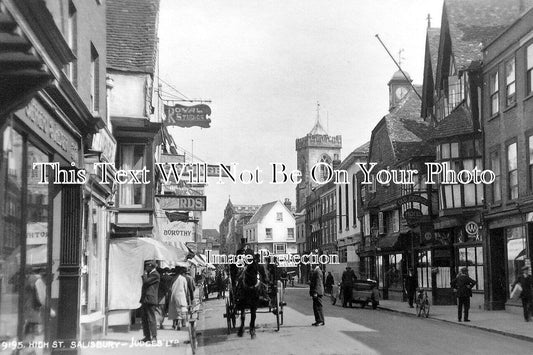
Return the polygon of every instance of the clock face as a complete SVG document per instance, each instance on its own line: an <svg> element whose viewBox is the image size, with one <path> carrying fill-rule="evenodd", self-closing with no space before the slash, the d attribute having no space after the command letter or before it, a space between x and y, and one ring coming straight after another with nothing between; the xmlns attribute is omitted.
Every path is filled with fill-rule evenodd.
<svg viewBox="0 0 533 355"><path fill-rule="evenodd" d="M398 87L395 91L396 98L398 99L402 99L408 91L407 88L403 87Z"/></svg>

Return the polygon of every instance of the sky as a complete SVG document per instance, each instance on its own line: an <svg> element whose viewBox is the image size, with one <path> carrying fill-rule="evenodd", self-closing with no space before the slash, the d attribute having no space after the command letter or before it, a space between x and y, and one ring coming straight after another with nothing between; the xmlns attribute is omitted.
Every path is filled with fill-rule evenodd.
<svg viewBox="0 0 533 355"><path fill-rule="evenodd" d="M396 58L403 48L401 66L411 76L414 84L422 84L423 65L427 15L431 14L431 27L440 27L442 0L287 0L281 1L229 0L161 0L159 24L159 76L166 84L162 84L165 95L192 99L211 100L211 128L170 127L170 131L178 146L209 164L237 164L237 171L261 169L262 182L246 184L225 179L218 185L218 179L210 180L206 188L207 210L203 216L203 228L218 228L229 197L234 204L260 204L289 198L295 206L295 184L271 184L271 163L284 163L288 172L296 169L295 140L310 132L317 117L317 102L320 103L320 121L330 136L342 135L341 159L370 139L372 129L388 111L388 81L398 69L376 37L376 33Z"/></svg>

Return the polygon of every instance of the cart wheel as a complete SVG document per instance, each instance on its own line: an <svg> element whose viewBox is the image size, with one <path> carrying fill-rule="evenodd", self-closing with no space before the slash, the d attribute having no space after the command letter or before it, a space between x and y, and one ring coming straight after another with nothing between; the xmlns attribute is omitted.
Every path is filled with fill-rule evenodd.
<svg viewBox="0 0 533 355"><path fill-rule="evenodd" d="M331 295L330 298L332 306L333 305L335 305L337 300L335 296Z"/></svg>

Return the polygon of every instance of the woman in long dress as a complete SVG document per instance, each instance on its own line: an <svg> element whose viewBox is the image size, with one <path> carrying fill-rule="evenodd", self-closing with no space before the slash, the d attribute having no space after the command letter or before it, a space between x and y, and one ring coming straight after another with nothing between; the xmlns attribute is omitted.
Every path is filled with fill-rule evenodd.
<svg viewBox="0 0 533 355"><path fill-rule="evenodd" d="M180 330L182 325L184 327L187 325L185 323L187 319L188 307L188 294L187 281L184 276L186 269L178 266L177 270L178 276L174 282L172 286L171 293L171 297L169 306L168 317L169 319L173 319L177 327L177 330Z"/></svg>

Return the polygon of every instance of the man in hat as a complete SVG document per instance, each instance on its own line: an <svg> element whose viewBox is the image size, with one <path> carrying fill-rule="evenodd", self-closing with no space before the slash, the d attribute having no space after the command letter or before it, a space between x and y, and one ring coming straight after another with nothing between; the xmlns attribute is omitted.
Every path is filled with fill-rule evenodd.
<svg viewBox="0 0 533 355"><path fill-rule="evenodd" d="M313 302L313 308L315 320L315 323L311 324L314 326L325 326L322 304L322 298L324 294L323 278L322 271L317 264L311 274L310 283L310 289L309 293L312 298Z"/></svg>
<svg viewBox="0 0 533 355"><path fill-rule="evenodd" d="M157 333L156 310L158 306L158 291L160 280L160 276L156 269L156 262L153 260L147 260L144 264L144 268L145 272L142 276L142 282L143 282L140 302L142 305L142 322L144 338L141 340L145 342L157 340Z"/></svg>
<svg viewBox="0 0 533 355"><path fill-rule="evenodd" d="M354 283L358 280L354 272L348 265L342 275L341 282L342 289L343 295L343 307L347 307L348 303L351 308L352 306L352 294Z"/></svg>
<svg viewBox="0 0 533 355"><path fill-rule="evenodd" d="M470 322L469 318L470 298L472 295L472 289L478 282L472 279L468 275L468 269L465 267L461 267L461 273L450 283L455 292L458 299L458 321L461 322L462 316L462 310L464 306L464 322Z"/></svg>
<svg viewBox="0 0 533 355"><path fill-rule="evenodd" d="M523 266L521 269L522 274L519 276L513 285L513 289L517 283L520 283L522 290L520 297L522 299L523 309L524 318L526 322L530 321L531 310L533 294L532 292L533 280L530 274L530 268L527 266Z"/></svg>

